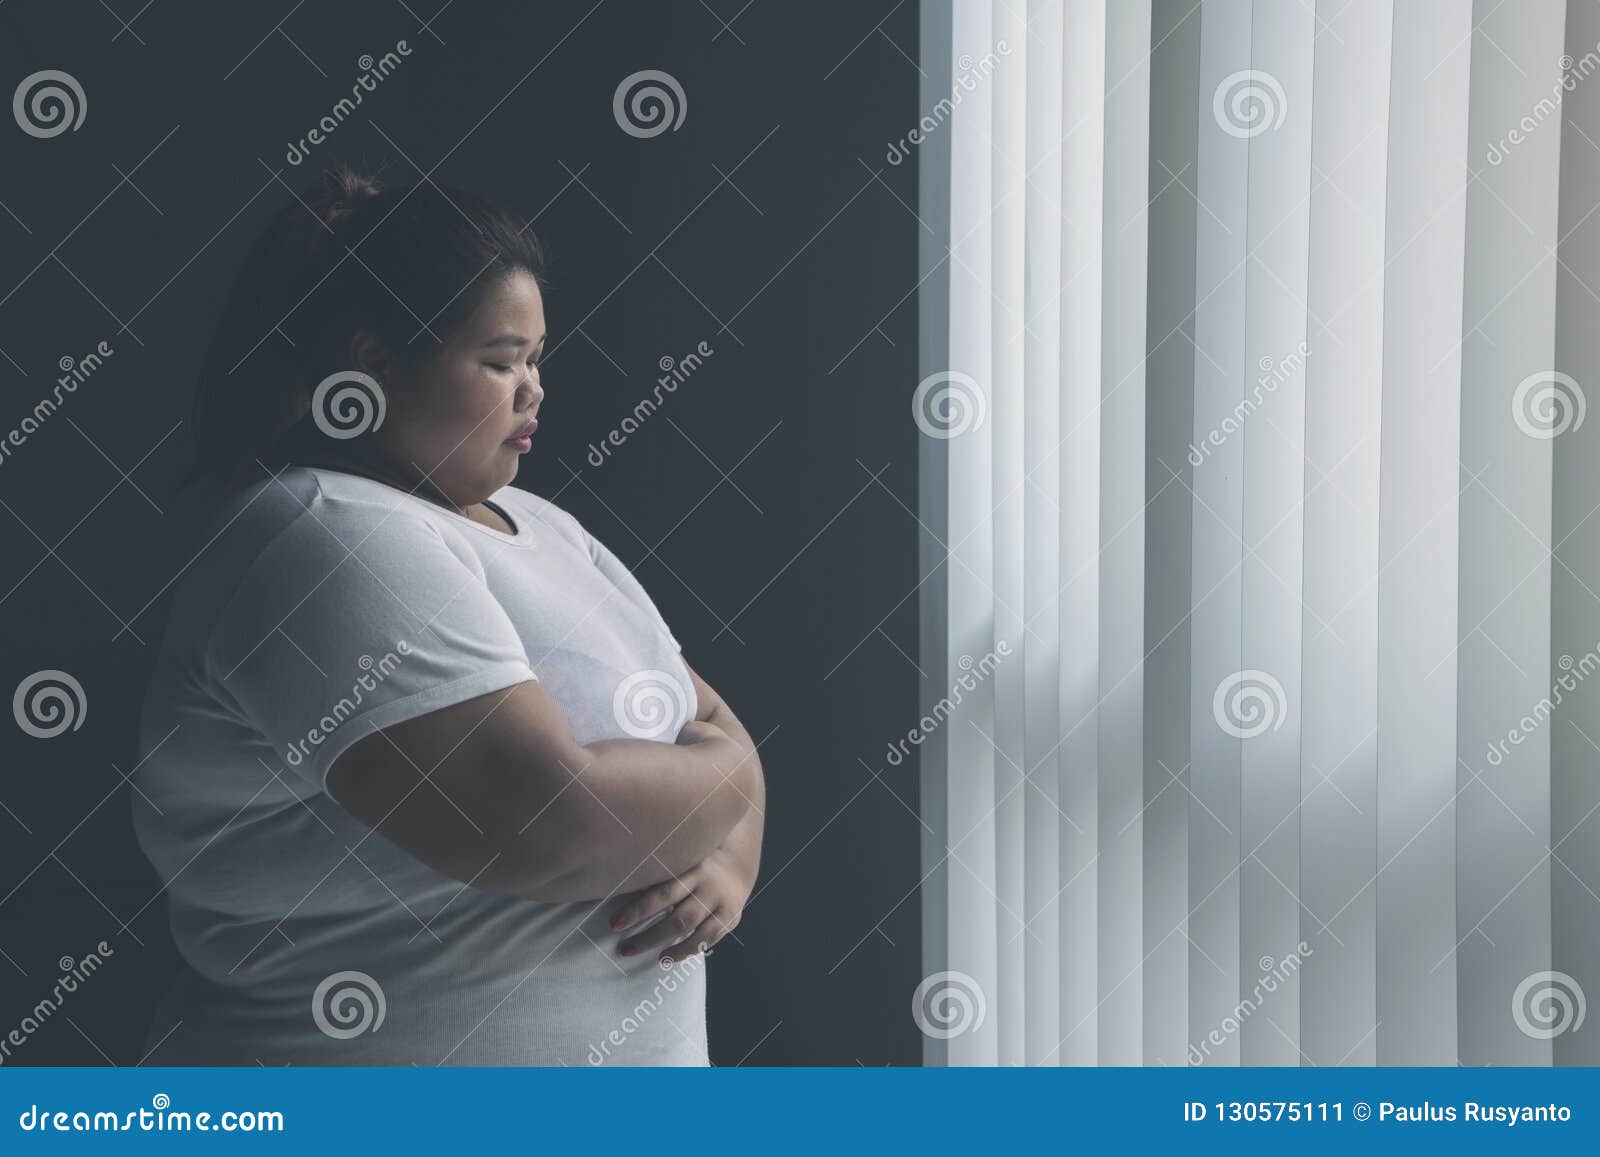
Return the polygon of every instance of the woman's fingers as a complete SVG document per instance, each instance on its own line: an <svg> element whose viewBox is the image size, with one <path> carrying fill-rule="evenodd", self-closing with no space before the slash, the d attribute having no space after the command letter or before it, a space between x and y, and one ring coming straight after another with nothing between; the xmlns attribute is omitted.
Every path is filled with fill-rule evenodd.
<svg viewBox="0 0 1600 1157"><path fill-rule="evenodd" d="M634 955L673 944L695 930L711 913L711 909L695 895L688 895L661 920L619 944L619 951L624 955Z"/></svg>
<svg viewBox="0 0 1600 1157"><path fill-rule="evenodd" d="M646 889L616 910L611 919L612 931L620 931L646 920L661 910L681 901L692 892L691 884L682 877L676 877Z"/></svg>
<svg viewBox="0 0 1600 1157"><path fill-rule="evenodd" d="M659 963L669 965L708 950L726 935L737 921L725 919L720 911L710 915L682 942L666 949L659 957Z"/></svg>

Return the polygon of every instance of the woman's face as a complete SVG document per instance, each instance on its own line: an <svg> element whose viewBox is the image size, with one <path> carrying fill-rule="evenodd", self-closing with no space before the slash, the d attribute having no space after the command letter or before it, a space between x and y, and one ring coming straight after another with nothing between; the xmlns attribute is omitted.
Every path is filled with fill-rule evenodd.
<svg viewBox="0 0 1600 1157"><path fill-rule="evenodd" d="M544 351L546 329L541 293L532 275L517 270L487 288L476 310L425 359L416 365L397 363L372 346L367 349L373 363L361 366L384 384L386 411L382 425L369 434L384 457L409 473L419 470L456 505L465 508L481 501L515 479L523 447L512 441L531 424L544 396L536 363Z"/></svg>

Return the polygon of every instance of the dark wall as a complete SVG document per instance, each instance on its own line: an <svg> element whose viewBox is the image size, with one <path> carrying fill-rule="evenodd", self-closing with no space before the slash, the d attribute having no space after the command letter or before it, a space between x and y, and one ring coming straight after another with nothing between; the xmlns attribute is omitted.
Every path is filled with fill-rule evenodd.
<svg viewBox="0 0 1600 1157"><path fill-rule="evenodd" d="M451 4L425 27L439 0L294 5L13 0L0 10L0 88L45 68L67 71L84 87L87 115L78 130L39 140L0 117L0 441L102 340L114 351L0 462L0 692L47 668L72 673L85 692L79 728L37 740L0 715L0 1035L53 987L60 957L80 958L104 938L115 951L104 969L6 1063L134 1063L150 1008L177 965L156 880L132 841L128 800L139 706L175 579L196 549L193 503L172 490L188 454L191 382L225 288L254 232L326 159L349 159L401 184L420 176L476 189L532 215L554 262L546 307L553 337L540 435L518 483L569 508L639 573L698 668L764 741L770 807L762 883L738 931L710 960L713 1058L718 1064L918 1064L921 1049L908 1004L920 975L916 764L886 769L882 752L916 717L915 381L916 167L883 159L916 119L916 4L639 3ZM618 128L611 97L621 79L644 68L670 72L686 92L686 116L678 130L639 140ZM285 154L356 83L362 54L382 55L404 38L412 54L298 167ZM599 468L588 454L654 385L662 358L682 358L704 340L714 354Z"/></svg>

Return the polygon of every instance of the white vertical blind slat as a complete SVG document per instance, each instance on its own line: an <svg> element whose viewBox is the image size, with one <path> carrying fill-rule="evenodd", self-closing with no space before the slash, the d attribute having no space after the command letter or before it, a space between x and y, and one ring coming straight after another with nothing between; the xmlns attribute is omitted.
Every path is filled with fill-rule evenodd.
<svg viewBox="0 0 1600 1157"><path fill-rule="evenodd" d="M1073 495L1071 502L1059 502L1060 532L1060 789L1061 1041L1049 1057L1062 1065L1090 1065L1098 1062L1098 749L1100 549L1100 436L1106 61L1106 13L1104 0L1066 0L1063 72L1063 156L1061 332L1061 493Z"/></svg>
<svg viewBox="0 0 1600 1157"><path fill-rule="evenodd" d="M1232 429L1244 400L1249 141L1219 130L1211 100L1205 98L1251 67L1251 6L1248 0L1206 0L1201 7L1199 87L1193 115L1197 121L1195 293L1192 444L1208 450L1192 474L1192 540L1188 559L1174 560L1191 571L1189 894L1189 1041L1208 1042L1218 1032L1222 1041L1202 1053L1199 1064L1238 1064L1239 1037L1224 1028L1237 1017L1240 986L1241 739L1216 725L1215 692L1242 670L1244 438L1229 435L1212 446L1211 433Z"/></svg>
<svg viewBox="0 0 1600 1157"><path fill-rule="evenodd" d="M1393 5L1389 0L1370 0L1352 9L1321 1L1316 13L1329 32L1316 41L1307 309L1309 328L1305 366L1305 452L1303 670L1301 693L1300 870L1302 937L1313 950L1300 968L1300 1051L1315 1065L1374 1063L1376 1052L1376 898L1370 883L1377 871L1377 826L1379 498L1382 405L1385 227ZM1266 377L1275 391L1287 383L1274 366Z"/></svg>
<svg viewBox="0 0 1600 1157"><path fill-rule="evenodd" d="M1099 945L1098 971L1099 1059L1101 1064L1140 1064L1143 1053L1142 1006L1144 943L1140 900L1143 889L1143 686L1144 668L1146 336L1151 11L1148 0L1124 0L1108 7L1106 24L1105 189L1102 223L1103 282L1101 397L1099 419L1101 438L1100 585L1098 751Z"/></svg>
<svg viewBox="0 0 1600 1157"><path fill-rule="evenodd" d="M1552 441L1526 432L1533 413L1518 415L1519 384L1553 370L1560 133L1529 132L1508 164L1487 164L1490 145L1560 83L1565 7L1559 0L1539 0L1503 10L1475 2L1471 78L1463 315L1461 461L1467 479L1462 491L1457 870L1459 925L1456 952L1433 967L1456 967L1459 988L1460 1054L1465 1063L1550 1063L1551 1043L1526 1034L1504 1011L1522 979L1550 966L1550 728L1538 726L1497 765L1487 762L1489 745L1550 694Z"/></svg>
<svg viewBox="0 0 1600 1157"><path fill-rule="evenodd" d="M1592 398L1600 384L1600 329L1594 323L1600 300L1600 212L1594 212L1600 176L1600 86L1577 81L1600 70L1600 3L1569 3L1565 54L1573 63L1571 89L1564 92L1555 369L1571 378L1577 393L1566 400L1575 422L1554 442L1554 493L1553 646L1560 652L1551 678L1558 697L1550 723L1552 748L1551 843L1555 860L1552 872L1553 967L1593 999L1600 995L1600 829L1600 777L1594 773L1600 739L1600 679L1594 679L1600 642L1600 518L1590 517L1600 499L1600 421L1576 422L1575 402ZM1600 1065L1600 1031L1563 1033L1553 1040L1556 1064Z"/></svg>
<svg viewBox="0 0 1600 1157"><path fill-rule="evenodd" d="M1192 476L1194 346L1196 207L1193 199L1198 131L1193 105L1199 88L1200 20L1198 9L1183 0L1155 0L1152 9L1148 316L1146 495L1146 619L1144 780L1143 1021L1146 1063L1174 1066L1187 1063L1189 1048L1189 963L1190 663L1190 569L1173 561L1189 557L1193 528Z"/></svg>
<svg viewBox="0 0 1600 1157"><path fill-rule="evenodd" d="M1060 1022L1059 754L1060 574L1059 508L1061 319L1058 304L1061 289L1062 109L1060 57L1063 33L1062 0L1030 0L1027 16L1033 34L1025 49L1036 62L1027 72L1026 154L1029 177L1026 200L1024 376L1025 410L1023 464L1027 479L1021 493L1024 515L1024 615L1029 628L1022 642L1025 668L1025 829L1023 835L1027 932L1021 937L1027 1008L1025 1062L1030 1065L1053 1063L1062 1033Z"/></svg>
<svg viewBox="0 0 1600 1157"><path fill-rule="evenodd" d="M1456 1055L1456 988L1454 968L1433 969L1455 946L1456 751L1461 313L1464 259L1470 7L1453 0L1396 4L1393 28L1383 296L1383 381L1379 499L1377 806L1374 819L1379 877L1366 885L1377 907L1375 1062L1382 1064L1452 1064Z"/></svg>
<svg viewBox="0 0 1600 1157"><path fill-rule="evenodd" d="M996 826L995 810L994 683L982 679L957 702L949 690L964 671L963 656L972 664L991 651L995 637L992 422L974 423L970 434L948 439L947 601L948 641L938 664L951 712L940 728L948 755L948 816L946 884L950 914L947 954L950 969L964 973L986 994L998 992L999 911L995 902ZM991 290L994 244L992 143L993 87L980 83L950 113L951 171L948 367L969 376L985 395L981 406L992 415L994 324ZM990 6L977 0L954 0L952 86L963 55L976 61L989 50L991 30ZM989 1015L971 1031L948 1039L948 1056L951 1064L996 1064L998 1057L997 1017Z"/></svg>
<svg viewBox="0 0 1600 1157"><path fill-rule="evenodd" d="M1257 988L1300 943L1300 926L1301 674L1304 496L1318 466L1305 455L1305 365L1291 356L1305 343L1308 240L1313 177L1311 166L1316 9L1313 4L1257 4L1252 14L1251 69L1230 91L1249 95L1256 115L1249 122L1245 346L1243 384L1252 407L1244 426L1242 668L1237 681L1247 738L1241 747L1240 998L1255 1001ZM1286 970L1272 993L1261 991L1259 1009L1240 1021L1241 1064L1291 1064L1299 1062L1299 972ZM1284 386L1255 400L1253 384L1263 362L1275 363L1286 377ZM1226 105L1219 121L1233 124L1233 110Z"/></svg>
<svg viewBox="0 0 1600 1157"><path fill-rule="evenodd" d="M1024 624L1024 414L1025 252L1028 191L1026 111L1028 38L1022 10L1001 4L993 9L993 31L983 56L972 59L973 81L993 86L993 315L993 491L995 635L985 653L971 656L979 673L988 668L983 656L992 655L995 720L996 891L999 992L998 1057L1000 1064L1021 1064L1025 1058L1022 1003L1025 987L1026 902L1024 877L1026 796L1024 790L1025 673L1020 659L1035 636ZM990 62L1000 62L1000 45L1006 46L1005 67L988 71Z"/></svg>

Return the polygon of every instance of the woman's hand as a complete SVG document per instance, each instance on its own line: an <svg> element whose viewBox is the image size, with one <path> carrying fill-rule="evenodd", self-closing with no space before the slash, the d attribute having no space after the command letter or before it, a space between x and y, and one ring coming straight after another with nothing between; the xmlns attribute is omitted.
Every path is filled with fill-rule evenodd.
<svg viewBox="0 0 1600 1157"><path fill-rule="evenodd" d="M670 907L668 915L648 928L622 941L618 951L626 957L665 947L658 962L665 965L709 949L737 925L754 884L754 875L732 850L721 847L688 872L639 892L615 912L610 925L614 931L623 931Z"/></svg>

